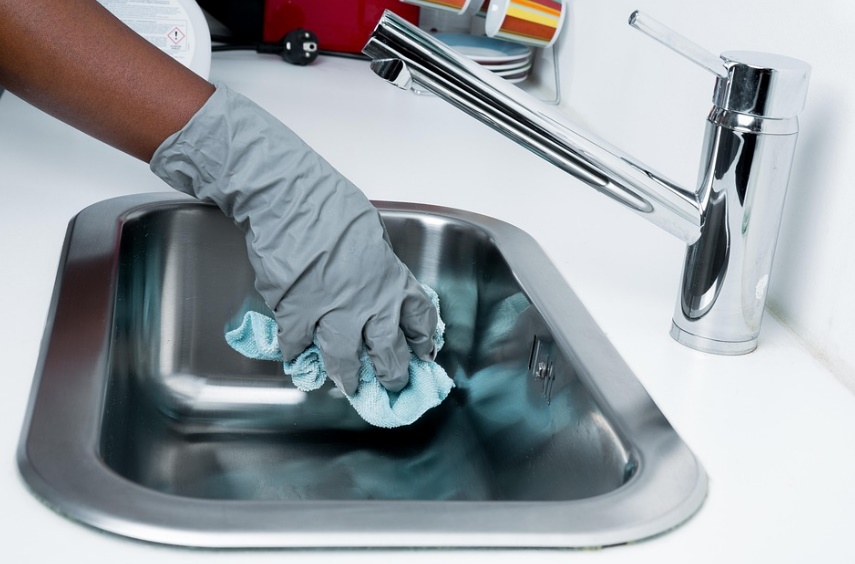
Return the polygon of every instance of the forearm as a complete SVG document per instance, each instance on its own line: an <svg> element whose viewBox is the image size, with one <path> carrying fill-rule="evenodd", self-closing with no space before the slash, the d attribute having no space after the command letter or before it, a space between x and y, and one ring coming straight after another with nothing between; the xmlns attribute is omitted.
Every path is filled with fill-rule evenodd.
<svg viewBox="0 0 855 564"><path fill-rule="evenodd" d="M0 85L55 117L127 153L147 162L164 139L184 126L211 95L215 87L175 61L132 31L94 0L0 0Z"/></svg>

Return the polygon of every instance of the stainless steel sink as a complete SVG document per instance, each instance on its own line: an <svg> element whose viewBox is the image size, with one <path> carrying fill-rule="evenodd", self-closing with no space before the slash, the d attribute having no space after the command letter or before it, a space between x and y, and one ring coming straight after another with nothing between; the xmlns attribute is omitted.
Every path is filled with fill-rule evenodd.
<svg viewBox="0 0 855 564"><path fill-rule="evenodd" d="M333 387L303 394L285 380L279 364L243 358L228 347L222 335L247 309L265 310L254 288L241 232L214 208L172 193L111 199L81 211L69 227L18 457L21 472L34 494L63 515L111 532L153 542L204 547L605 546L647 538L679 525L700 507L708 489L704 471L535 242L523 232L501 221L461 211L417 205L377 202L396 252L420 280L437 289L447 325L446 346L438 359L458 384L448 399L412 426L387 431L366 425Z"/></svg>

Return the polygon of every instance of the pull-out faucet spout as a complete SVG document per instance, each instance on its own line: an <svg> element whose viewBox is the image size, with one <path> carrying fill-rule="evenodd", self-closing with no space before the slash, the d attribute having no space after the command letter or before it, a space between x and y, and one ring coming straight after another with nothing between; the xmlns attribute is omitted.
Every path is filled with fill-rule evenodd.
<svg viewBox="0 0 855 564"><path fill-rule="evenodd" d="M372 58L371 69L386 81L406 89L416 85L432 92L686 242L688 246L680 296L677 300L671 334L680 342L700 350L723 354L741 354L755 349L798 129L797 115L804 105L810 69L805 63L785 57L751 52L730 52L717 57L636 11L629 23L717 75L712 110L708 117L698 187L692 191L679 186L630 156L577 126L561 114L388 11L381 19L363 51Z"/></svg>

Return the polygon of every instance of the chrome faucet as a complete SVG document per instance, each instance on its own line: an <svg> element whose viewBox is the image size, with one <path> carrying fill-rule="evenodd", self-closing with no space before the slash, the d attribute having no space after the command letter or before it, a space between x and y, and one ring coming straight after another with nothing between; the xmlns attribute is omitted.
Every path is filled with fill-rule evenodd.
<svg viewBox="0 0 855 564"><path fill-rule="evenodd" d="M627 206L688 244L681 285L670 334L679 342L701 351L722 354L745 354L755 349L765 304L768 284L798 131L798 114L803 110L811 67L802 61L778 55L743 51L727 52L718 57L637 11L631 15L628 23L716 75L712 109L707 120L697 189L687 190L569 121L566 117L387 10L362 51L373 59L370 67L377 75L403 89L415 87L430 91L596 189Z"/></svg>

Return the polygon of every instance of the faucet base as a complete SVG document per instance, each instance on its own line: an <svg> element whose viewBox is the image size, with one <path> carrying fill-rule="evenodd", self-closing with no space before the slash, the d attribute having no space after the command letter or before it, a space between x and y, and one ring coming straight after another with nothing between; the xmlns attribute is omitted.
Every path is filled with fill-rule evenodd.
<svg viewBox="0 0 855 564"><path fill-rule="evenodd" d="M670 334L677 342L694 349L703 352L724 355L740 355L749 353L755 350L757 345L757 337L744 341L722 341L696 335L684 330L672 321L672 325Z"/></svg>

